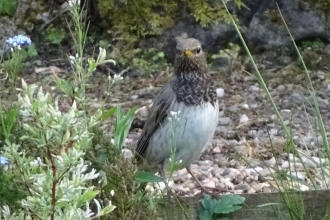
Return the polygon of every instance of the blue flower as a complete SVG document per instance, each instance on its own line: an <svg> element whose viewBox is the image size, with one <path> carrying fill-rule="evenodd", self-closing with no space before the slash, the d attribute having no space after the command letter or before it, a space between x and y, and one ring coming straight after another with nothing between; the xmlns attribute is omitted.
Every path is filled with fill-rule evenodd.
<svg viewBox="0 0 330 220"><path fill-rule="evenodd" d="M8 163L8 158L4 157L5 156L0 156L0 166L3 166L8 164L9 162Z"/></svg>
<svg viewBox="0 0 330 220"><path fill-rule="evenodd" d="M10 38L7 40L6 41L7 44L12 47L20 46L31 45L32 42L30 38L23 35L18 35L11 38Z"/></svg>

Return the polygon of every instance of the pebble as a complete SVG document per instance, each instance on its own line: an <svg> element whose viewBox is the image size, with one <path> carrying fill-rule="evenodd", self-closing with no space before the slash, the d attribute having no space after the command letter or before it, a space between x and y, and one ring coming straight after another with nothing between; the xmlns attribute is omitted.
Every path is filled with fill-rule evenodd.
<svg viewBox="0 0 330 220"><path fill-rule="evenodd" d="M240 106L244 109L249 109L249 105L247 104L243 104Z"/></svg>
<svg viewBox="0 0 330 220"><path fill-rule="evenodd" d="M251 85L253 86L250 86L250 91L258 91L261 89L257 86L255 85Z"/></svg>
<svg viewBox="0 0 330 220"><path fill-rule="evenodd" d="M283 109L280 111L283 118L286 119L287 119L292 117L292 113L290 109Z"/></svg>
<svg viewBox="0 0 330 220"><path fill-rule="evenodd" d="M224 89L222 88L217 88L216 91L217 97L221 98L222 97L224 96Z"/></svg>
<svg viewBox="0 0 330 220"><path fill-rule="evenodd" d="M231 119L229 117L225 117L223 118L219 118L218 121L218 125L222 126L227 125L230 123Z"/></svg>
<svg viewBox="0 0 330 220"><path fill-rule="evenodd" d="M273 167L276 163L276 160L273 156L271 159L267 160L264 161L267 166Z"/></svg>
<svg viewBox="0 0 330 220"><path fill-rule="evenodd" d="M138 99L139 96L137 95L133 95L132 94L131 99L134 100Z"/></svg>
<svg viewBox="0 0 330 220"><path fill-rule="evenodd" d="M243 114L240 119L239 122L239 124L241 124L245 123L249 121L249 118L244 114Z"/></svg>
<svg viewBox="0 0 330 220"><path fill-rule="evenodd" d="M149 114L148 110L146 106L144 106L142 107L138 109L137 109L135 113L140 115L142 117L147 117Z"/></svg>

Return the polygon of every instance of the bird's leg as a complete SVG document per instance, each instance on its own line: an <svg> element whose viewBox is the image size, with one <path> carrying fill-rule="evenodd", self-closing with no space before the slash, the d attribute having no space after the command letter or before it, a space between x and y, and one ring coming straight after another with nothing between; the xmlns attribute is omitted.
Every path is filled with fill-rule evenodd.
<svg viewBox="0 0 330 220"><path fill-rule="evenodd" d="M207 192L207 190L211 191L224 192L230 192L230 191L226 189L222 189L210 187L206 187L202 185L202 184L192 172L191 173L190 167L186 167L186 169L188 172L193 178L197 183L201 189L203 194L203 192Z"/></svg>

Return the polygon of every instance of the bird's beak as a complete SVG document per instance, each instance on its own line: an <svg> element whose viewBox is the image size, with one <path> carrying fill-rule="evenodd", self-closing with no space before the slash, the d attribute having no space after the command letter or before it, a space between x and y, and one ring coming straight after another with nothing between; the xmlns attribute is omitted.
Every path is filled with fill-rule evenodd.
<svg viewBox="0 0 330 220"><path fill-rule="evenodd" d="M193 54L193 52L189 50L185 50L184 55L188 57L192 56Z"/></svg>

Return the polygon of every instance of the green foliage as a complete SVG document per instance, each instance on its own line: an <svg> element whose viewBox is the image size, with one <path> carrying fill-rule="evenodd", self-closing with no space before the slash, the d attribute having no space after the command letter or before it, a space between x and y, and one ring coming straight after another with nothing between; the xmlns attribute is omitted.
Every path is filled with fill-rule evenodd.
<svg viewBox="0 0 330 220"><path fill-rule="evenodd" d="M313 40L305 40L301 42L301 46L298 48L302 51L309 50L322 50L325 46L324 42L319 38L317 38Z"/></svg>
<svg viewBox="0 0 330 220"><path fill-rule="evenodd" d="M24 61L28 58L30 58L34 57L38 54L35 47L35 44L32 44L26 48L19 49L15 48L12 48L13 52L11 53L9 58L1 63L0 62L0 66L8 76L9 80L13 87L17 86L16 85L17 79L23 68Z"/></svg>
<svg viewBox="0 0 330 220"><path fill-rule="evenodd" d="M0 0L0 15L4 14L5 15L13 16L15 13L17 6L17 0Z"/></svg>
<svg viewBox="0 0 330 220"><path fill-rule="evenodd" d="M0 204L1 206L6 204L7 205L12 208L16 208L17 204L17 201L22 199L26 197L26 196L25 192L17 187L12 181L14 177L14 174L8 174L5 172L3 167L0 167Z"/></svg>
<svg viewBox="0 0 330 220"><path fill-rule="evenodd" d="M134 119L134 115L137 108L136 107L129 110L126 115L124 113L120 107L117 107L116 121L114 135L114 142L115 146L119 149L122 149L124 142L125 139L128 133L131 124Z"/></svg>
<svg viewBox="0 0 330 220"><path fill-rule="evenodd" d="M52 44L60 44L63 39L65 38L66 34L66 32L62 29L57 28L51 25L45 30L45 34L46 40L50 42Z"/></svg>
<svg viewBox="0 0 330 220"><path fill-rule="evenodd" d="M211 59L223 58L236 59L238 56L241 49L241 47L239 45L231 43L229 43L229 47L223 50L220 50L218 54L212 54Z"/></svg>
<svg viewBox="0 0 330 220"><path fill-rule="evenodd" d="M136 41L138 37L149 35L159 35L168 27L172 26L178 14L187 13L184 8L190 10L195 19L200 22L203 27L222 21L229 23L230 21L229 17L224 8L222 3L217 1L197 0L185 0L181 1L171 0L167 1L157 0L158 1L141 0L137 1L133 0L122 0L118 1L112 0L100 0L98 3L98 7L100 14L112 24L113 28L113 33L117 37L118 33L127 41L132 42ZM235 4L239 7L244 6L241 0L235 0Z"/></svg>
<svg viewBox="0 0 330 220"><path fill-rule="evenodd" d="M19 111L19 109L15 106L11 106L6 112L2 111L0 111L0 122L1 120L0 129L0 140L4 141L5 140L9 139L12 133L12 131L17 122ZM1 107L0 105L0 109L2 109Z"/></svg>
<svg viewBox="0 0 330 220"><path fill-rule="evenodd" d="M158 176L153 173L142 171L138 171L136 174L136 179L137 183L145 183L152 182L150 183L159 182L164 182L164 179Z"/></svg>
<svg viewBox="0 0 330 220"><path fill-rule="evenodd" d="M241 209L240 203L241 205L245 200L245 198L238 195L230 194L226 194L228 195L224 195L220 200L212 199L209 195L205 195L203 199L199 204L198 209L198 216L199 220L211 220L215 219L218 220L222 220L229 219L219 215L222 214L227 214L235 211Z"/></svg>
<svg viewBox="0 0 330 220"><path fill-rule="evenodd" d="M88 219L95 214L90 213L88 205L99 192L88 185L89 181L97 178L99 174L93 169L87 172L87 162L82 159L86 150L90 148L93 134L89 132L90 128L95 126L99 123L100 119L98 111L94 117L84 118L85 112L77 109L75 103L65 112L61 111L58 100L53 100L49 93L44 93L41 87L34 85L28 86L23 80L22 85L22 93L18 98L19 114L22 119L21 122L23 134L17 143L5 139L4 149L5 155L13 165L5 174L9 176L16 176L10 181L20 186L28 197L21 199L21 208L16 208L13 214L5 205L2 211L4 219L22 219L21 215L32 216L38 216L42 219L71 219L73 218ZM114 210L115 206L110 205L102 209L97 202L98 211L96 216L102 216ZM22 143L28 143L31 148L37 149L37 151L29 151L27 147ZM70 206L66 205L70 200Z"/></svg>

